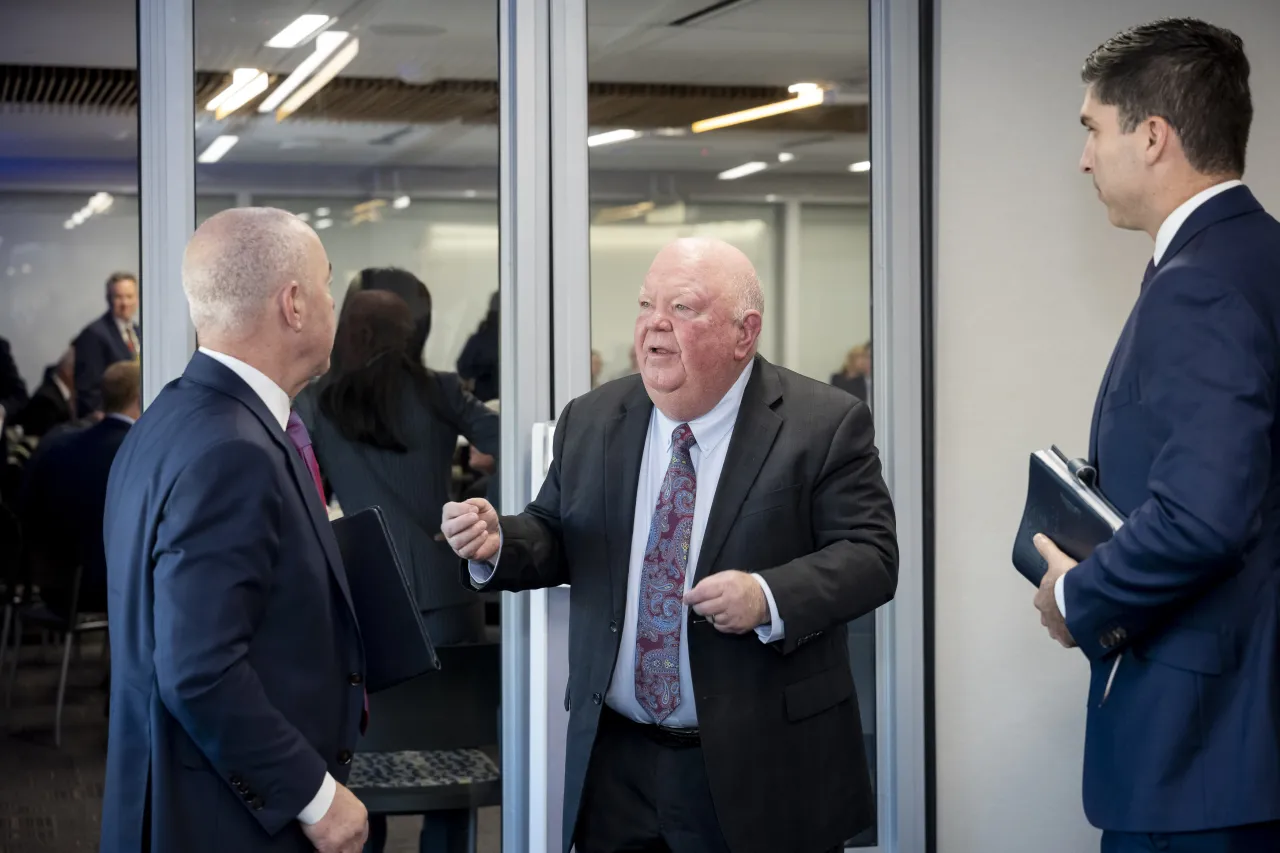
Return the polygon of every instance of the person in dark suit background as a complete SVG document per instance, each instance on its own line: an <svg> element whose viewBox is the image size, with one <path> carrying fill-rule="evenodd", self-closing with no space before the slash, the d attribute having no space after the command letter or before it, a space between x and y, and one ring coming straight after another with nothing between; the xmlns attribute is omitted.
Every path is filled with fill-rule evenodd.
<svg viewBox="0 0 1280 853"><path fill-rule="evenodd" d="M0 338L0 425L10 419L19 412L28 400L28 390L16 366L8 339Z"/></svg>
<svg viewBox="0 0 1280 853"><path fill-rule="evenodd" d="M115 362L139 358L141 350L141 331L135 321L139 301L137 277L129 272L115 272L110 275L106 284L107 312L82 330L73 342L75 357L76 414L80 417L87 417L101 411L101 378L107 367Z"/></svg>
<svg viewBox="0 0 1280 853"><path fill-rule="evenodd" d="M38 438L43 436L55 427L73 419L75 355L73 346L67 348L57 363L46 368L42 382L25 406L13 417L13 425L22 427L24 435Z"/></svg>
<svg viewBox="0 0 1280 853"><path fill-rule="evenodd" d="M106 610L106 563L102 532L108 479L112 463L132 424L141 415L141 380L138 362L130 361L112 364L102 376L104 418L98 424L53 441L47 451L34 456L28 467L22 511L29 557L43 569L38 576L44 601L54 612L65 615L70 611L73 576L77 565L82 569L79 605L80 612L101 612Z"/></svg>
<svg viewBox="0 0 1280 853"><path fill-rule="evenodd" d="M391 289L367 289L348 296L338 326L331 372L298 399L298 411L312 433L315 451L344 512L353 513L371 506L381 506L393 542L404 561L429 634L437 646L479 642L484 638L484 606L477 592L458 585L456 559L441 535L437 522L439 507L449 500L452 488L452 461L459 434L496 454L500 436L498 416L464 390L456 374L427 370L421 359L423 341L416 340L414 319L409 305ZM425 853L466 850L470 813L466 809L425 814L419 847ZM371 818L370 851L377 853L385 846L385 818ZM399 271L425 292L425 286L408 272Z"/></svg>
<svg viewBox="0 0 1280 853"><path fill-rule="evenodd" d="M469 390L480 400L498 399L500 391L499 293L495 291L491 296L487 312L474 333L469 337L457 361L457 373L470 385Z"/></svg>
<svg viewBox="0 0 1280 853"><path fill-rule="evenodd" d="M291 412L291 398L328 367L335 326L328 259L316 233L289 212L266 208L236 208L214 215L198 228L183 257L182 282L201 346L182 377L167 385L132 429L117 456L109 482L105 523L112 658L111 720L102 823L101 853L194 853L222 851L357 853L367 837L367 811L344 785L364 716L363 653L344 568L317 487L321 477L302 424Z"/></svg>
<svg viewBox="0 0 1280 853"><path fill-rule="evenodd" d="M464 581L501 591L571 584L569 722L564 799L564 848L589 853L627 849L760 853L833 851L873 821L874 806L848 652L846 623L890 601L896 588L897 556L893 508L882 477L869 408L844 392L772 365L755 353L764 308L760 285L746 255L719 240L680 239L659 253L641 289L634 341L641 375L611 382L569 403L557 421L552 465L537 499L520 515L499 518L486 500L445 505L442 528L460 558Z"/></svg>
<svg viewBox="0 0 1280 853"><path fill-rule="evenodd" d="M864 402L870 403L869 388L869 380L871 373L871 344L869 342L851 348L847 354L842 370L831 377L831 384L851 394Z"/></svg>
<svg viewBox="0 0 1280 853"><path fill-rule="evenodd" d="M1087 135L1080 169L1090 176L1114 226L1148 233L1156 248L1104 376L1093 415L1089 453L1102 490L1127 520L1115 536L1078 565L1041 536L1038 546L1050 565L1035 602L1051 635L1065 646L1078 646L1091 663L1084 765L1084 807L1090 822L1102 829L1105 853L1158 850L1185 853L1280 850L1280 562L1280 227L1241 182L1252 115L1248 61L1237 35L1194 19L1165 19L1121 33L1100 46L1084 64L1086 94L1081 116Z"/></svg>

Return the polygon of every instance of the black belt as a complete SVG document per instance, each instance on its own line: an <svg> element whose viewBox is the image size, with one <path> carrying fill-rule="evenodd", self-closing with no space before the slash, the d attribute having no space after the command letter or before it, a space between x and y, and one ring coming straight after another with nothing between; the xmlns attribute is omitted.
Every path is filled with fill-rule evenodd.
<svg viewBox="0 0 1280 853"><path fill-rule="evenodd" d="M695 728L672 728L653 724L637 722L605 706L602 715L602 723L618 729L633 731L659 745L674 748L700 747L700 730Z"/></svg>

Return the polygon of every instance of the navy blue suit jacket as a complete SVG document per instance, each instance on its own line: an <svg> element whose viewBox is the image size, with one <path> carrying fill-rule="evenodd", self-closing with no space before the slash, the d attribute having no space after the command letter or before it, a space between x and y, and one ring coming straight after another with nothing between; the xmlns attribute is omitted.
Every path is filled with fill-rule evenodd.
<svg viewBox="0 0 1280 853"><path fill-rule="evenodd" d="M1280 226L1244 187L1238 187L1211 198L1191 215L1148 276L1113 354L1096 406L1091 443L1101 488L1128 520L1115 537L1065 576L1064 591L1067 626L1092 664L1084 770L1084 806L1090 821L1103 829L1128 832L1190 832L1280 819L1280 451L1280 424L1276 421L1280 376Z"/></svg>
<svg viewBox="0 0 1280 853"><path fill-rule="evenodd" d="M101 391L102 376L110 365L117 362L130 360L133 356L129 351L111 312L107 312L82 330L73 343L75 354L75 378L76 412L79 417L85 417L102 408ZM135 333L141 343L141 330L135 325Z"/></svg>
<svg viewBox="0 0 1280 853"><path fill-rule="evenodd" d="M320 789L326 770L343 783L357 742L363 702L363 655L343 565L321 501L301 458L261 399L233 371L197 353L181 378L168 385L128 434L110 475L105 523L112 666L110 736L103 812L101 853L136 853L148 847L154 853L312 851L295 819Z"/></svg>

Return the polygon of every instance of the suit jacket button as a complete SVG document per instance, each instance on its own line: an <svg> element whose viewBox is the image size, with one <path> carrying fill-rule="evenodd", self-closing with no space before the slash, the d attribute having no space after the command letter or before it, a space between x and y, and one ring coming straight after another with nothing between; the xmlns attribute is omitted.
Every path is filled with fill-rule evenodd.
<svg viewBox="0 0 1280 853"><path fill-rule="evenodd" d="M612 633L617 633L618 629L617 622L612 620L609 627Z"/></svg>
<svg viewBox="0 0 1280 853"><path fill-rule="evenodd" d="M602 694L597 692L598 693L593 693L592 698L593 703L597 705L601 704L603 700Z"/></svg>
<svg viewBox="0 0 1280 853"><path fill-rule="evenodd" d="M264 802L261 796L255 796L248 802L254 811L261 811L264 807Z"/></svg>
<svg viewBox="0 0 1280 853"><path fill-rule="evenodd" d="M359 673L351 673L348 678L349 678L349 683L354 686L360 686L363 682L363 676Z"/></svg>
<svg viewBox="0 0 1280 853"><path fill-rule="evenodd" d="M343 750L338 753L337 758L338 763L342 765L349 765L353 758L353 754L348 750Z"/></svg>

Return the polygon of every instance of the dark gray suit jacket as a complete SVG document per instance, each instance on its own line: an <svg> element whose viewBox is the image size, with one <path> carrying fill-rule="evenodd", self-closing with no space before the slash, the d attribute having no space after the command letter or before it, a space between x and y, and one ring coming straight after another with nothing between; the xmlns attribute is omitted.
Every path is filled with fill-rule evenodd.
<svg viewBox="0 0 1280 853"><path fill-rule="evenodd" d="M476 591L458 587L455 555L443 540L438 541L442 506L452 499L452 462L459 434L486 453L497 456L500 437L499 416L463 389L457 374L436 372L443 418L413 391L407 391L401 410L408 452L401 454L348 440L319 409L318 384L297 397L295 407L310 432L319 463L345 513L352 513L371 506L382 507L391 536L409 575L421 611L426 612L479 601Z"/></svg>
<svg viewBox="0 0 1280 853"><path fill-rule="evenodd" d="M695 580L727 568L760 573L768 583L786 627L785 640L766 646L754 635L726 636L704 621L690 621L686 638L708 776L719 822L733 853L815 852L835 847L872 823L874 804L848 653L846 623L891 600L897 584L897 552L893 508L882 476L869 409L855 397L757 358L740 409L701 548ZM523 514L501 518L504 542L494 579L485 589L521 590L571 583L569 723L564 802L565 851L573 836L592 747L613 672L622 632L638 476L653 406L638 375L613 381L568 404L556 425L553 463L539 495ZM463 583L471 581L464 562Z"/></svg>

